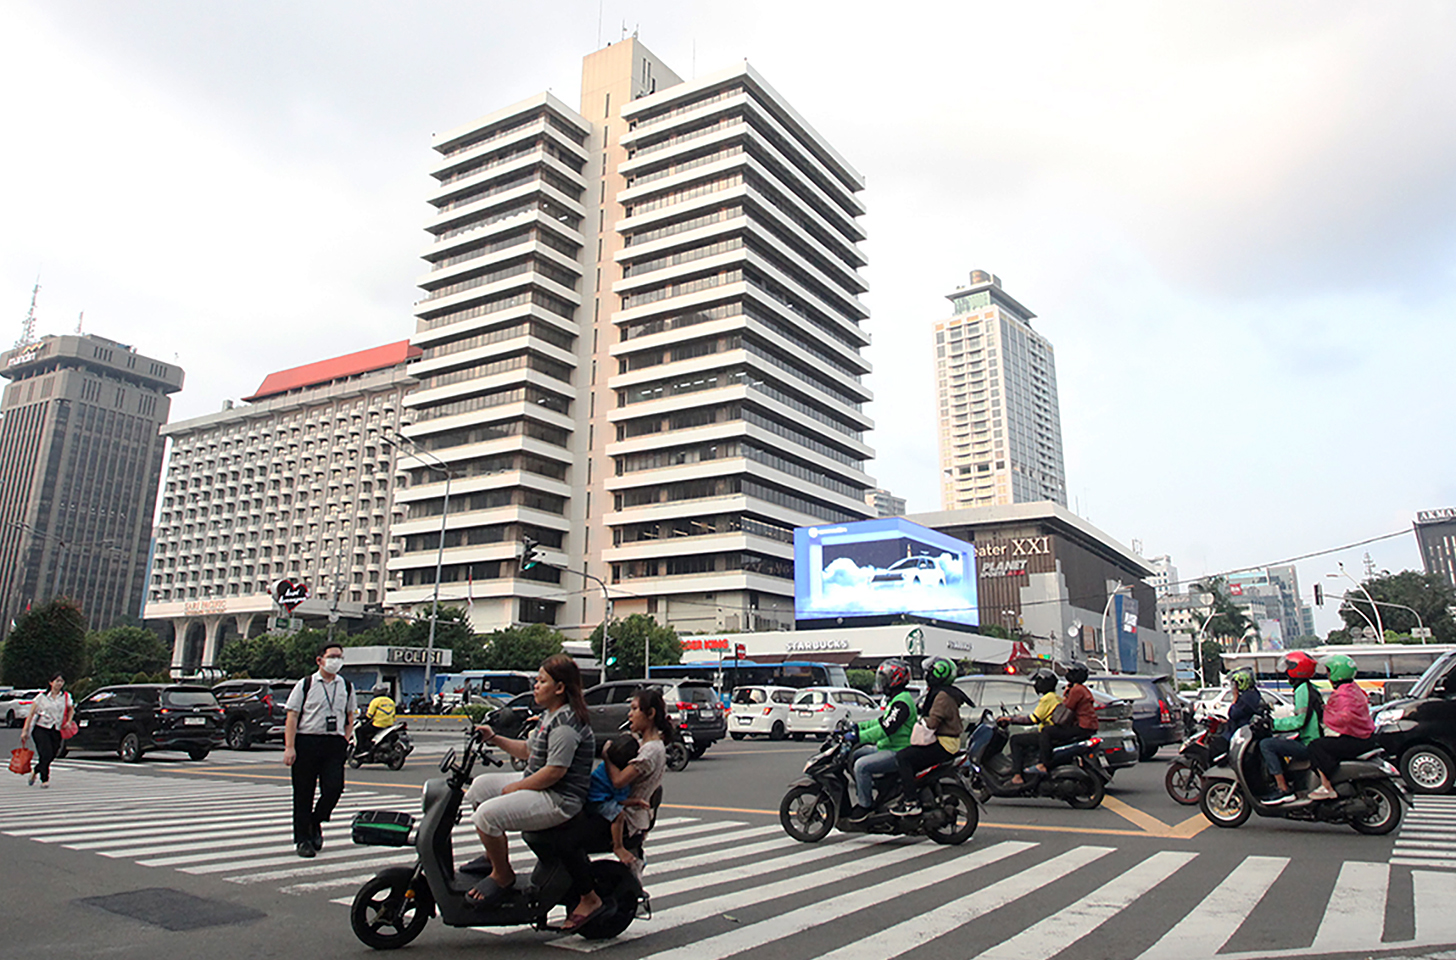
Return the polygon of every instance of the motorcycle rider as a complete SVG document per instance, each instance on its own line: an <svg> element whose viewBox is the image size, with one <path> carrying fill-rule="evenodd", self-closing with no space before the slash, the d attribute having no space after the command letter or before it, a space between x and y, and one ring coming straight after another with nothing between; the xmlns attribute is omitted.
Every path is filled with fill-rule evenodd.
<svg viewBox="0 0 1456 960"><path fill-rule="evenodd" d="M1033 687L1040 697L1036 706L1029 715L1015 715L998 718L998 724L1006 725L1013 723L1026 726L1036 726L1035 730L1012 735L1009 739L1009 750L1014 774L1010 781L1012 786L1021 786L1024 782L1022 773L1026 754L1039 748L1040 730L1050 724L1053 712L1062 701L1056 692L1058 682L1055 674L1044 669L1036 672L1032 678Z"/></svg>
<svg viewBox="0 0 1456 960"><path fill-rule="evenodd" d="M912 727L911 744L899 752L895 757L902 783L901 799L889 812L901 817L919 816L921 808L917 795L917 773L950 759L959 749L964 726L960 711L960 705L974 706L966 694L953 683L959 671L955 663L945 657L933 657L923 663L922 668L929 689L918 705L919 720L915 727L923 725L932 736L928 743L916 744Z"/></svg>
<svg viewBox="0 0 1456 960"><path fill-rule="evenodd" d="M856 749L851 759L855 788L855 803L848 817L849 822L861 822L870 816L874 809L873 781L876 776L887 774L896 769L896 754L910 744L911 729L916 715L915 699L907 688L911 678L909 666L903 659L891 658L881 663L876 672L876 688L889 698L881 715L877 718L860 723L855 731L862 745Z"/></svg>
<svg viewBox="0 0 1456 960"><path fill-rule="evenodd" d="M367 756L372 749L374 738L382 731L395 724L396 710L396 703L390 696L389 686L379 685L371 691L372 697L361 723L357 726L355 752L357 756Z"/></svg>
<svg viewBox="0 0 1456 960"><path fill-rule="evenodd" d="M1321 785L1307 794L1310 800L1333 799L1337 796L1329 779L1341 760L1354 758L1377 747L1368 696L1354 680L1358 669L1352 658L1342 653L1325 658L1324 664L1334 691L1324 707L1322 719L1327 734L1309 743L1309 757L1321 780Z"/></svg>
<svg viewBox="0 0 1456 960"><path fill-rule="evenodd" d="M1250 668L1245 667L1233 671L1229 677L1229 681L1235 692L1235 699L1230 708L1226 735L1231 736L1234 731L1249 723L1263 707L1263 700L1256 687L1255 676Z"/></svg>
<svg viewBox="0 0 1456 960"><path fill-rule="evenodd" d="M1062 723L1053 723L1042 727L1038 734L1039 762L1036 767L1037 772L1044 774L1050 769L1052 750L1056 746L1088 739L1098 730L1095 699L1085 684L1088 677L1087 666L1079 662L1073 662L1065 669L1065 677L1068 684L1061 705L1071 716Z"/></svg>
<svg viewBox="0 0 1456 960"><path fill-rule="evenodd" d="M1266 738L1259 743L1266 768L1276 782L1276 790L1264 798L1264 803L1279 804L1293 802L1297 797L1288 787L1282 761L1309 759L1309 743L1320 737L1323 703L1319 693L1310 682L1316 671L1316 661L1303 651L1292 651L1282 658L1279 665L1294 688L1294 709L1292 717L1274 717L1273 728L1276 735ZM1278 736L1289 732L1292 736Z"/></svg>

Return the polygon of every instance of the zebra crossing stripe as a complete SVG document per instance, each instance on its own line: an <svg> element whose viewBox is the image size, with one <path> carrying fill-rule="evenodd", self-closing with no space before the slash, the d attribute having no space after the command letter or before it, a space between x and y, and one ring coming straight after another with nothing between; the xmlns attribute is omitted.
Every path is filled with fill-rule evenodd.
<svg viewBox="0 0 1456 960"><path fill-rule="evenodd" d="M1047 960L1097 928L1195 858L1196 852L1163 851L1154 854L1079 900L982 953L976 960Z"/></svg>
<svg viewBox="0 0 1456 960"><path fill-rule="evenodd" d="M819 956L816 960L890 960L1013 902L1114 851L1111 847L1081 846L1065 852L1049 860L987 886L965 897L881 931L872 936Z"/></svg>
<svg viewBox="0 0 1456 960"><path fill-rule="evenodd" d="M1242 861L1218 886L1156 943L1140 956L1138 960L1185 960L1192 957L1216 954L1228 941L1278 878L1290 861L1284 857L1251 856Z"/></svg>
<svg viewBox="0 0 1456 960"><path fill-rule="evenodd" d="M1456 874L1422 870L1413 870L1412 875L1414 892L1415 940L1422 944L1447 944L1456 943L1456 909L1452 909L1456 901Z"/></svg>
<svg viewBox="0 0 1456 960"><path fill-rule="evenodd" d="M964 874L1035 847L1034 842L1006 841L984 849L957 856L939 863L923 866L894 878L834 897L711 937L651 955L643 960L722 960L737 953L779 940L902 895L954 879Z"/></svg>
<svg viewBox="0 0 1456 960"><path fill-rule="evenodd" d="M1389 863L1346 861L1342 866L1311 948L1315 952L1353 951L1380 948L1384 922L1389 879Z"/></svg>

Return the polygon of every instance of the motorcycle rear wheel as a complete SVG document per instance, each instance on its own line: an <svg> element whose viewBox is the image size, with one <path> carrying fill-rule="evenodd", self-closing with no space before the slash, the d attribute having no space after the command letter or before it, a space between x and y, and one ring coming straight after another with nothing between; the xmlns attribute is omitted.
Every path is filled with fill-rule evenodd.
<svg viewBox="0 0 1456 960"><path fill-rule="evenodd" d="M978 806L972 794L959 784L942 782L932 788L934 806L939 809L946 819L940 826L926 831L927 835L935 842L946 845L958 845L966 841L974 834L979 822Z"/></svg>
<svg viewBox="0 0 1456 960"><path fill-rule="evenodd" d="M409 890L414 871L407 867L393 867L384 870L363 885L354 899L350 912L351 927L360 941L375 949L394 949L405 946L417 937L428 921L432 912L432 902L427 891Z"/></svg>
<svg viewBox="0 0 1456 960"><path fill-rule="evenodd" d="M792 788L785 794L780 809L780 821L787 834L793 839L807 843L819 842L829 835L837 818L834 800L817 786L800 785Z"/></svg>
<svg viewBox="0 0 1456 960"><path fill-rule="evenodd" d="M1365 781L1360 789L1359 796L1374 805L1375 811L1365 818L1351 821L1350 825L1358 832L1368 835L1382 835L1390 833L1397 827L1401 819L1401 800L1396 790L1389 784L1377 781Z"/></svg>
<svg viewBox="0 0 1456 960"><path fill-rule="evenodd" d="M691 756L685 745L680 742L676 742L666 745L666 767L673 772L680 772L688 766Z"/></svg>
<svg viewBox="0 0 1456 960"><path fill-rule="evenodd" d="M610 901L612 907L584 925L576 931L584 940L605 940L617 937L630 925L635 916L639 900L640 889L628 868L620 862L611 860L592 861L591 871L594 888L604 901Z"/></svg>
<svg viewBox="0 0 1456 960"><path fill-rule="evenodd" d="M406 764L407 754L404 749L397 747L391 755L387 763L388 769L398 771Z"/></svg>
<svg viewBox="0 0 1456 960"><path fill-rule="evenodd" d="M1236 783L1226 780L1205 781L1199 800L1200 809L1206 818L1216 826L1223 828L1237 828L1247 821L1252 812L1252 806Z"/></svg>
<svg viewBox="0 0 1456 960"><path fill-rule="evenodd" d="M1197 764L1174 763L1170 763L1165 778L1165 787L1170 797L1180 804L1187 805L1197 805L1202 789L1202 768Z"/></svg>
<svg viewBox="0 0 1456 960"><path fill-rule="evenodd" d="M1105 796L1105 789L1101 779L1091 774L1085 774L1085 779L1080 777L1076 778L1078 789L1073 795L1065 798L1068 805L1075 809L1094 809L1100 806Z"/></svg>

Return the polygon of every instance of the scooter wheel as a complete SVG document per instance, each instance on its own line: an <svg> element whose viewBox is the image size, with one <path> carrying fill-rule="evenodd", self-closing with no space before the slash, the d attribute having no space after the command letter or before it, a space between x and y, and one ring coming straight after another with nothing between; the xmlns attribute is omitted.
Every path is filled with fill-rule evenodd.
<svg viewBox="0 0 1456 960"><path fill-rule="evenodd" d="M1252 805L1236 783L1226 780L1205 781L1199 800L1200 808L1206 818L1216 826L1224 828L1237 828L1247 821L1252 811Z"/></svg>
<svg viewBox="0 0 1456 960"><path fill-rule="evenodd" d="M351 927L360 941L375 949L393 949L405 946L416 938L429 920L434 906L427 889L410 889L415 870L407 867L392 867L382 871L363 886L356 895L350 910Z"/></svg>
<svg viewBox="0 0 1456 960"><path fill-rule="evenodd" d="M348 765L351 769L358 769L362 766L362 761L357 755L350 755L347 761Z"/></svg>
<svg viewBox="0 0 1456 960"><path fill-rule="evenodd" d="M943 783L932 788L933 802L940 815L940 825L925 831L934 842L947 845L958 845L971 838L979 823L978 806L971 793L959 784Z"/></svg>
<svg viewBox="0 0 1456 960"><path fill-rule="evenodd" d="M1180 763L1171 763L1165 775L1165 787L1170 797L1180 804L1187 805L1194 805L1198 803L1202 787L1202 769L1197 766Z"/></svg>
<svg viewBox="0 0 1456 960"><path fill-rule="evenodd" d="M837 818L833 799L817 786L800 785L790 789L781 801L780 816L781 824L789 836L801 842L814 843L822 840L830 833Z"/></svg>
<svg viewBox="0 0 1456 960"><path fill-rule="evenodd" d="M611 860L600 860L592 862L591 871L594 888L610 908L580 928L577 932L585 940L603 940L615 938L629 926L635 916L639 899L640 888L628 868L619 862Z"/></svg>
<svg viewBox="0 0 1456 960"><path fill-rule="evenodd" d="M691 758L690 754L686 747L680 742L673 742L666 747L666 767L673 772L680 772L686 768Z"/></svg>
<svg viewBox="0 0 1456 960"><path fill-rule="evenodd" d="M402 769L406 762L407 756L406 752L402 749L397 749L386 763L390 770L396 771Z"/></svg>

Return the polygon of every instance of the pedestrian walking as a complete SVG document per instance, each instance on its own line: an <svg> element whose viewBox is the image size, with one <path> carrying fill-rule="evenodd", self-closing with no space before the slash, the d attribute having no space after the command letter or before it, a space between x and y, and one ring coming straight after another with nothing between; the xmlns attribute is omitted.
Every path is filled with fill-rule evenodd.
<svg viewBox="0 0 1456 960"><path fill-rule="evenodd" d="M343 791L345 763L355 721L356 708L351 683L338 675L343 665L343 647L336 642L326 642L319 650L316 659L319 670L298 682L290 694L286 706L284 764L290 767L293 793L293 838L298 856L312 859L323 847L322 823L328 821Z"/></svg>
<svg viewBox="0 0 1456 960"><path fill-rule="evenodd" d="M35 696L23 727L20 742L21 747L26 747L29 739L33 737L38 758L37 763L28 780L28 785L34 785L39 777L41 787L49 787L51 764L60 750L62 742L61 728L72 722L74 710L70 694L63 691L65 677L58 672L49 680L49 689Z"/></svg>

